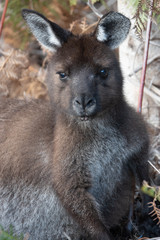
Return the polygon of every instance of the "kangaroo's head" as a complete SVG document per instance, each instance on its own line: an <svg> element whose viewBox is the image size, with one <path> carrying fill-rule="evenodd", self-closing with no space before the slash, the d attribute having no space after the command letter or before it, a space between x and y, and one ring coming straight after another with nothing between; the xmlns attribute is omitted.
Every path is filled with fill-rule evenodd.
<svg viewBox="0 0 160 240"><path fill-rule="evenodd" d="M104 112L109 108L112 107L122 99L122 77L118 62L116 59L112 49L117 48L122 41L126 38L130 28L130 20L121 14L116 12L110 12L102 17L99 22L93 34L76 36L69 31L62 29L61 27L45 18L43 15L31 10L23 9L23 16L27 23L30 29L41 45L53 53L51 60L48 67L47 85L51 102L56 106L58 110L63 112L69 116L83 120L89 120Z"/></svg>

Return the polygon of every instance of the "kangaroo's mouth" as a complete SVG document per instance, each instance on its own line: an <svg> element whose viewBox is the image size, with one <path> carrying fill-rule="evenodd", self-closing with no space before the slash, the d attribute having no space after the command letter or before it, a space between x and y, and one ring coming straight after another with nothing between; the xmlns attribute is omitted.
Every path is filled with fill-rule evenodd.
<svg viewBox="0 0 160 240"><path fill-rule="evenodd" d="M95 116L96 114L89 115L86 113L84 113L78 116L78 117L81 122L88 122L92 120Z"/></svg>

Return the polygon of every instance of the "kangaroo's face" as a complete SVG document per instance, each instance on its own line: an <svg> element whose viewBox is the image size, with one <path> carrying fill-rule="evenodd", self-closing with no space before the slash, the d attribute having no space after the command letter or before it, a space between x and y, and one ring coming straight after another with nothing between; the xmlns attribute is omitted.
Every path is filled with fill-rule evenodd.
<svg viewBox="0 0 160 240"><path fill-rule="evenodd" d="M112 50L120 44L124 40L128 33L130 26L130 20L118 13L110 13L103 17L100 21L95 32L91 35L75 36L72 33L61 28L36 12L28 10L23 10L23 15L33 33L40 43L54 53L48 67L47 85L51 101L55 104L59 111L63 111L67 114L82 120L88 120L101 113L117 102L121 98L122 92L122 78L118 63Z"/></svg>
<svg viewBox="0 0 160 240"><path fill-rule="evenodd" d="M105 110L109 104L113 104L121 96L122 80L118 64L112 51L103 43L99 42L92 36L84 36L80 38L76 37L71 37L62 47L58 49L49 65L49 73L47 78L48 86L54 86L49 89L50 97L53 98L53 102L62 110L72 115L79 117L83 120L86 120Z"/></svg>

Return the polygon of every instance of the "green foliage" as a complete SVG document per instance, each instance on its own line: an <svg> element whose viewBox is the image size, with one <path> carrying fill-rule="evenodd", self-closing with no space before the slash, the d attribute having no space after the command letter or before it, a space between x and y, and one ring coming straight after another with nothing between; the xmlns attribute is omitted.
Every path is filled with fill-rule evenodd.
<svg viewBox="0 0 160 240"><path fill-rule="evenodd" d="M64 9L69 12L70 10L70 6L69 1L65 0L57 0L59 3L63 8ZM52 1L53 3L53 0Z"/></svg>
<svg viewBox="0 0 160 240"><path fill-rule="evenodd" d="M7 231L3 231L5 230L0 226L0 240L23 240L23 235L22 235L19 237L14 235L13 233L13 229L11 226L10 229L7 233Z"/></svg>
<svg viewBox="0 0 160 240"><path fill-rule="evenodd" d="M157 199L160 203L160 187L153 187L149 185L148 184L146 181L143 181L143 184L141 188L141 191L151 197L156 198L156 201Z"/></svg>
<svg viewBox="0 0 160 240"><path fill-rule="evenodd" d="M70 6L72 6L77 4L77 0L69 0L70 4ZM99 1L100 0L92 0L92 2L93 4ZM84 2L87 2L89 0L84 0Z"/></svg>
<svg viewBox="0 0 160 240"><path fill-rule="evenodd" d="M147 22L150 6L150 1L146 0L127 0L126 2L131 8L133 12L135 20L136 20L135 25L137 33L141 34L142 30L144 30L146 28ZM156 0L154 1L153 12L153 16L156 20L159 25L160 23L160 0Z"/></svg>
<svg viewBox="0 0 160 240"><path fill-rule="evenodd" d="M92 2L93 4L99 1L100 0L92 0Z"/></svg>
<svg viewBox="0 0 160 240"><path fill-rule="evenodd" d="M5 26L10 26L17 35L17 41L22 40L20 41L20 45L19 47L23 49L27 41L28 43L29 38L31 35L27 28L23 20L21 15L21 11L23 8L34 9L39 12L43 12L43 8L44 9L50 13L56 18L60 17L57 11L55 10L54 5L55 5L53 0L47 0L43 1L39 0L12 0L8 2L8 6L6 16L5 22ZM69 5L68 1L64 0L57 0L62 6L64 9L69 11ZM2 0L2 6L4 6L5 0Z"/></svg>
<svg viewBox="0 0 160 240"><path fill-rule="evenodd" d="M69 0L70 4L70 6L76 5L77 4L77 0Z"/></svg>

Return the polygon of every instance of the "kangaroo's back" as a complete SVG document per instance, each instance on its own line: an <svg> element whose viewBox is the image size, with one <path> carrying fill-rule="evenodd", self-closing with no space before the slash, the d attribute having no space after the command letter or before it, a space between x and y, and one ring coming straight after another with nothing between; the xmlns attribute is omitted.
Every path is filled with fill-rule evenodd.
<svg viewBox="0 0 160 240"><path fill-rule="evenodd" d="M0 128L1 140L0 138L1 155L0 162L1 173L0 178L6 179L11 178L15 178L23 177L29 173L33 176L36 174L38 178L41 171L39 173L38 168L43 168L44 172L45 171L44 167L45 163L49 165L50 154L52 154L50 148L48 147L51 142L53 138L54 120L54 115L53 111L51 112L49 103L37 100L33 100L29 101L27 100L5 99L1 99L0 110L1 114L0 121ZM8 167L8 172L3 170L3 164L5 163L6 170ZM39 160L43 154L44 161ZM42 184L45 179L45 177L41 182ZM37 182L41 183L39 182L37 178Z"/></svg>

